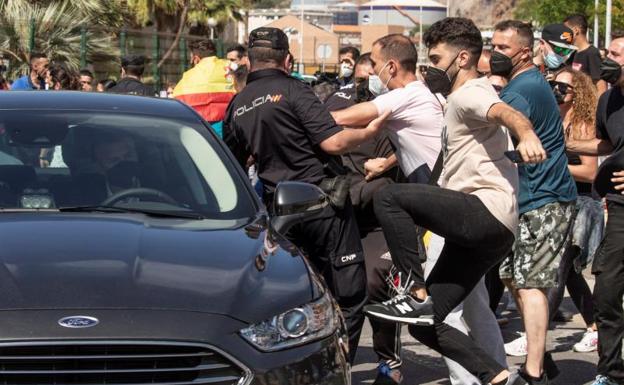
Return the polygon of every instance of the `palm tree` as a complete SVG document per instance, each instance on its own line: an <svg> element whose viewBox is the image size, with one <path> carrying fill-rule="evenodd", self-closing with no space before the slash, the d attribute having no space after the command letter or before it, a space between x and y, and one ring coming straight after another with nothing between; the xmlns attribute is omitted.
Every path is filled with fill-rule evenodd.
<svg viewBox="0 0 624 385"><path fill-rule="evenodd" d="M116 53L113 47L112 35L96 26L103 19L108 19L108 23L114 24L115 17L106 0L72 0L50 1L0 0L0 53L12 60L12 64L8 75L14 77L27 72L30 54L31 36L34 37L34 50L48 55L52 60L64 62L71 70L78 70L80 66L82 28L89 26L85 30L87 60L94 57L103 58L113 58Z"/></svg>

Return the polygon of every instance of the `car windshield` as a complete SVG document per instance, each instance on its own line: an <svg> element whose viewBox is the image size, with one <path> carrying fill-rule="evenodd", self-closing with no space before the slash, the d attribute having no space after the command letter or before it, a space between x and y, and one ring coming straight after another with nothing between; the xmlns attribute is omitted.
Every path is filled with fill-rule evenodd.
<svg viewBox="0 0 624 385"><path fill-rule="evenodd" d="M132 211L187 216L192 213L199 219L239 219L251 217L255 211L252 199L241 178L218 144L199 121L176 120L144 115L98 112L14 110L0 112L0 207L4 210L36 210L47 209L72 210L105 208L111 211Z"/></svg>

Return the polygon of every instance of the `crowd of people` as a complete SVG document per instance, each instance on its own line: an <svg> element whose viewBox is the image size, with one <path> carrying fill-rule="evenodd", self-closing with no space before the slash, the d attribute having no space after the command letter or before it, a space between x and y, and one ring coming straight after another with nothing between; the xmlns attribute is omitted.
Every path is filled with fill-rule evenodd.
<svg viewBox="0 0 624 385"><path fill-rule="evenodd" d="M546 346L549 323L569 319L559 310L566 287L588 330L573 348L579 352L599 352L596 385L624 384L624 364L622 360L624 267L624 37L614 37L605 54L587 41L588 22L584 15L571 15L560 23L545 26L537 42L530 24L510 19L496 24L490 46L484 46L480 31L469 18L447 18L433 24L423 37L430 66L420 68L416 49L409 37L392 33L375 41L367 54L348 46L339 51L339 74L310 87L295 70L287 36L280 29L263 27L251 32L247 45L228 48L225 59L218 59L213 41L206 39L190 43L192 67L160 96L174 97L192 106L225 142L248 175L269 212L273 211L273 197L280 181L291 180L315 184L325 191L331 204L284 235L300 248L324 279L342 311L349 333L349 359L354 361L365 316L369 317L379 364L375 385L390 385L402 382L401 325L406 324L412 337L444 356L452 384L548 385L560 372ZM12 82L12 90L79 90L154 96L154 90L140 81L146 64L143 56L123 57L120 79L96 81L88 69L75 74L41 54L31 54L30 73ZM524 333L505 345L498 325L506 323L498 305L506 287L523 319ZM506 355L527 357L518 370L508 367ZM582 272L591 264L595 280L593 293Z"/></svg>
<svg viewBox="0 0 624 385"><path fill-rule="evenodd" d="M560 374L555 360L545 349L550 322L567 318L559 309L566 286L588 329L573 350L600 353L596 385L624 384L621 350L623 334L621 272L624 253L621 222L624 158L621 128L624 38L614 38L605 57L587 41L587 19L575 14L559 23L545 26L537 43L531 25L511 20L497 24L490 47L484 47L480 30L468 19L450 17L432 25L424 37L431 65L421 71L413 42L403 35L389 35L376 40L370 53L361 54L353 48L341 51L339 81L310 88L291 75L293 60L286 35L279 29L261 28L250 33L248 53L249 75L227 108L222 136L243 167L254 167L263 200L271 211L273 195L280 181L295 180L316 184L327 192L333 205L285 235L300 247L325 279L344 314L349 331L351 360L355 357L364 314L369 316L373 330L373 344L380 361L375 384L394 384L402 382L400 324L408 324L410 335L445 357L453 384L547 384ZM496 312L505 286L509 290L522 317L525 332L505 346L498 326L505 321ZM581 271L592 262L597 284L593 294ZM509 369L504 355L527 356L519 370ZM605 228L604 200L609 210ZM601 164L598 156L611 155Z"/></svg>

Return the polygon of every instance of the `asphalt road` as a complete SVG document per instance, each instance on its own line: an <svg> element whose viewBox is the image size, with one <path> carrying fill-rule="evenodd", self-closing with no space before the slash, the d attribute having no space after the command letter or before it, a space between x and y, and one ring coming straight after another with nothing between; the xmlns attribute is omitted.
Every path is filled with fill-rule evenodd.
<svg viewBox="0 0 624 385"><path fill-rule="evenodd" d="M585 330L584 323L579 315L575 314L573 321L568 323L555 323L549 333L547 345L547 349L551 351L561 373L551 384L556 385L576 385L591 384L595 377L595 366L597 362L597 353L577 353L572 351L572 345L580 339ZM407 328L403 327L403 363L402 372L404 376L403 385L443 385L450 384L446 367L439 354L423 346L407 333ZM362 336L355 365L353 369L353 385L372 384L376 375L377 359L372 349L372 341L370 325L366 323ZM516 311L503 313L510 319L510 323L501 329L506 343L517 337L516 332L522 330L521 322ZM562 307L571 312L576 313L576 309L567 294ZM524 362L524 358L508 357L508 362L512 368ZM593 286L593 279L586 273L590 286Z"/></svg>

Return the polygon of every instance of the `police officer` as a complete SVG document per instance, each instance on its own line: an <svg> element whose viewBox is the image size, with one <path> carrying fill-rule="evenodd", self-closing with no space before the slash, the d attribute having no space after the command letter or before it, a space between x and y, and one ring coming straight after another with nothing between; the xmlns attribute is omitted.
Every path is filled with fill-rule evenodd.
<svg viewBox="0 0 624 385"><path fill-rule="evenodd" d="M349 187L342 182L346 179L335 172L342 167L327 167L337 163L332 155L338 155L377 135L381 131L380 126L387 113L363 129L344 129L336 124L333 118L307 85L287 74L293 60L289 52L288 38L280 29L263 27L250 32L248 53L251 67L246 86L230 103L224 123L224 139L243 167L251 156L255 160L259 177L264 186L263 197L270 211L273 194L278 183L286 180L306 182L320 186L330 193L333 204L324 212L300 225L293 227L286 236L303 250L317 270L323 275L328 286L341 308L346 321L349 334L350 358L353 362L364 318L362 309L367 300L364 260L358 229L348 195L335 192ZM335 186L331 193L326 186Z"/></svg>
<svg viewBox="0 0 624 385"><path fill-rule="evenodd" d="M121 60L121 78L117 84L107 91L113 93L146 96L156 96L153 88L144 84L141 80L145 67L146 57L141 55L129 55L123 57Z"/></svg>

